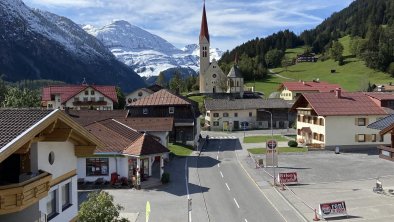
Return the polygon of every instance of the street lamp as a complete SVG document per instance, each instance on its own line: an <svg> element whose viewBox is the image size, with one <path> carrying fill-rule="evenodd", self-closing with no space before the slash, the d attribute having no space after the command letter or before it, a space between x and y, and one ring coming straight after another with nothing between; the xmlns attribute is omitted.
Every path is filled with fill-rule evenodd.
<svg viewBox="0 0 394 222"><path fill-rule="evenodd" d="M270 120L271 136L271 140L274 140L273 133L273 117L272 112L265 110L261 110L259 111L265 112L270 114ZM274 152L272 149L272 163L273 171L274 187L276 184L276 180L275 178L276 174L275 170L276 166L274 166Z"/></svg>

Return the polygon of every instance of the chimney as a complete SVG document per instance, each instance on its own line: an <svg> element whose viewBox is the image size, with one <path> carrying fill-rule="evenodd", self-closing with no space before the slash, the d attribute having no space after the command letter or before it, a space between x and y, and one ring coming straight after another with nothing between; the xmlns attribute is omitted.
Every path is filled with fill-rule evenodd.
<svg viewBox="0 0 394 222"><path fill-rule="evenodd" d="M336 88L335 90L335 94L337 98L341 98L341 88Z"/></svg>

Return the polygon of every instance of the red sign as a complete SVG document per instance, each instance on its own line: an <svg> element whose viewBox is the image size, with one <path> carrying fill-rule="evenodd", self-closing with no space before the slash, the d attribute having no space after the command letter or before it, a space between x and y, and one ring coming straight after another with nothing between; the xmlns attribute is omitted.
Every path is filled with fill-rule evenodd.
<svg viewBox="0 0 394 222"><path fill-rule="evenodd" d="M298 183L298 179L297 172L288 172L286 173L279 173L279 176L278 174L280 184L296 184Z"/></svg>
<svg viewBox="0 0 394 222"><path fill-rule="evenodd" d="M271 149L275 149L277 146L277 142L274 140L268 140L266 144L267 148Z"/></svg>
<svg viewBox="0 0 394 222"><path fill-rule="evenodd" d="M339 217L343 216L347 216L346 205L344 201L338 201L340 202L323 203L319 205L319 211L320 215L324 218Z"/></svg>

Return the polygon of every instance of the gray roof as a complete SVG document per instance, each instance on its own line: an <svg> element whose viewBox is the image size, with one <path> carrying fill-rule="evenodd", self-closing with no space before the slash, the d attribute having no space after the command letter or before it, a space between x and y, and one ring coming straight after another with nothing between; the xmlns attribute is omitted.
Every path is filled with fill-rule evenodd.
<svg viewBox="0 0 394 222"><path fill-rule="evenodd" d="M14 139L19 136L19 135L50 114L54 110L44 110L22 109L0 109L0 121L1 125L0 130L0 149L9 143Z"/></svg>
<svg viewBox="0 0 394 222"><path fill-rule="evenodd" d="M390 115L386 117L379 120L368 125L367 128L375 129L380 130L382 130L388 127L393 124L394 124L394 115Z"/></svg>
<svg viewBox="0 0 394 222"><path fill-rule="evenodd" d="M243 78L242 74L239 69L238 66L234 65L233 66L229 72L227 76L227 77L232 78Z"/></svg>
<svg viewBox="0 0 394 222"><path fill-rule="evenodd" d="M208 99L204 101L205 105L205 109L210 111L221 110L232 110L255 109L262 109L285 108L289 108L292 106L284 100L282 99L265 99L259 98L257 99L236 99L232 100L226 99Z"/></svg>

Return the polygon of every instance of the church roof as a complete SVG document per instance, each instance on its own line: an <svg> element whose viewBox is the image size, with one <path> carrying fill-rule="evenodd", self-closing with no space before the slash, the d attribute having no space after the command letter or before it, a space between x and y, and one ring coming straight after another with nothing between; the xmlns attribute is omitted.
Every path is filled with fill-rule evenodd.
<svg viewBox="0 0 394 222"><path fill-rule="evenodd" d="M200 41L204 36L208 41L209 43L210 41L208 27L207 19L206 15L205 4L204 2L203 10L201 26L200 35Z"/></svg>
<svg viewBox="0 0 394 222"><path fill-rule="evenodd" d="M239 69L237 65L235 63L229 72L227 76L227 77L232 78L243 78L242 74Z"/></svg>

